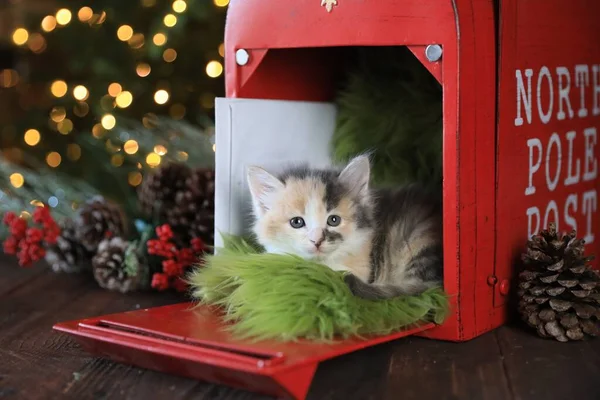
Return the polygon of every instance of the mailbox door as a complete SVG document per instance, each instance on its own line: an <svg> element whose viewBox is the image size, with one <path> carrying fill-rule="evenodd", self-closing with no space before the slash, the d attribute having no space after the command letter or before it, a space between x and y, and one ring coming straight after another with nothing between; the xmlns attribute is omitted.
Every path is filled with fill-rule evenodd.
<svg viewBox="0 0 600 400"><path fill-rule="evenodd" d="M510 279L519 264L519 258L529 237L554 221L561 232L576 229L578 236L585 239L587 253L600 253L600 216L598 208L598 192L600 188L598 130L600 126L600 50L598 43L600 27L595 16L600 15L600 2L587 0L531 0L527 1L503 0L500 4L500 32L499 95L497 150L497 220L496 273L498 280L495 291L495 306L506 303L510 287Z"/></svg>

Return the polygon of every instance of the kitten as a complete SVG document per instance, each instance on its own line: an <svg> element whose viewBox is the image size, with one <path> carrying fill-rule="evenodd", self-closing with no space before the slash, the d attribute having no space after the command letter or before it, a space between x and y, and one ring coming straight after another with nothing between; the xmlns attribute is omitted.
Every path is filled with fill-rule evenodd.
<svg viewBox="0 0 600 400"><path fill-rule="evenodd" d="M276 177L258 166L248 168L247 177L252 199L254 218L253 230L259 242L268 253L288 253L319 261L333 270L350 271L345 279L355 296L370 299L381 299L404 295L414 295L430 288L442 285L442 217L441 196L435 196L416 184L393 189L371 189L369 184L370 176L370 164L367 156L357 156L341 171L303 167L290 168Z"/></svg>

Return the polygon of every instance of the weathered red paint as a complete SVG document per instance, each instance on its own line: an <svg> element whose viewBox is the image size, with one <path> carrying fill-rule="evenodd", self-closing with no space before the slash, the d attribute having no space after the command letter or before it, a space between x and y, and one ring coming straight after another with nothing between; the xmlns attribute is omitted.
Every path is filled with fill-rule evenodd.
<svg viewBox="0 0 600 400"><path fill-rule="evenodd" d="M597 197L600 181L595 171L600 147L596 132L600 124L600 27L593 16L600 15L600 2L588 0L501 0L386 0L370 1L340 0L329 14L318 0L232 0L228 14L225 45L226 96L230 97L316 101L332 101L335 78L344 67L343 56L345 46L406 45L443 85L444 150L444 287L451 296L452 315L443 325L412 333L436 339L459 341L469 340L504 323L518 255L523 250L528 233L528 211L539 209L542 229L546 210L556 202L559 228L571 228L575 220L580 236L593 237L586 250L600 254L599 223ZM206 348L182 352L170 346L161 347L161 357L173 356L164 364L156 364L159 354L154 348L135 343L139 335L128 337L72 323L56 327L81 337L91 349L125 362L267 392L304 397L317 362L372 344L405 336L408 332L374 339L359 346L352 341L337 343L334 351L321 353L305 363L290 357L308 345L285 345L283 353L289 366L287 375L262 374L249 369L247 361L224 355L211 359ZM180 307L157 309L160 319L148 320L141 311L109 317L139 330L147 328L189 339L211 334L220 346L277 352L281 345L242 343L220 335L221 323L210 313L202 320L182 318ZM443 46L442 60L430 64L421 52L431 43ZM532 94L519 92L517 71L521 71L526 87L527 69L532 69ZM246 49L251 57L245 66L237 66L234 53L239 49ZM554 101L549 120L545 121L550 95L545 66L552 81ZM537 108L537 81L541 70L543 76L540 86L541 113ZM561 89L569 99L574 115L569 114ZM531 123L523 105L531 100ZM564 181L575 174L579 162L579 181ZM587 116L580 105L582 84ZM563 120L557 116L561 103L566 114ZM555 178L559 159L563 166L559 178ZM528 191L530 170L535 193ZM566 91L566 74L570 80L570 92ZM269 372L281 368L274 363ZM520 114L523 124L515 123Z"/></svg>

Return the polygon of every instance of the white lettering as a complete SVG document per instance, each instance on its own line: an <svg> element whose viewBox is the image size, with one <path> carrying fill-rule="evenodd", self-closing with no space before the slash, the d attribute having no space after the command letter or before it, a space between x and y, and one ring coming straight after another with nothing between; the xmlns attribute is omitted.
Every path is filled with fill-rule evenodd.
<svg viewBox="0 0 600 400"><path fill-rule="evenodd" d="M575 66L575 86L580 88L580 107L578 111L578 115L581 119L588 115L588 111L585 105L585 87L589 85L589 69L588 65L582 64Z"/></svg>
<svg viewBox="0 0 600 400"><path fill-rule="evenodd" d="M573 142L576 136L576 131L569 131L566 135L569 144L568 147L568 175L564 182L565 186L573 185L578 183L580 179L580 160L578 157L576 160L576 166L575 170L577 171L573 175Z"/></svg>
<svg viewBox="0 0 600 400"><path fill-rule="evenodd" d="M526 118L528 124L531 124L532 109L531 98L531 78L533 75L533 69L525 69L525 75L527 78L527 90L525 90L522 74L520 69L516 69L517 89L517 115L515 119L515 126L519 126L523 125L523 119L521 113L521 104L523 103L525 110Z"/></svg>
<svg viewBox="0 0 600 400"><path fill-rule="evenodd" d="M595 236L592 230L592 220L593 222L592 213L597 212L597 192L594 190L584 192L583 197L583 204L582 211L586 218L586 224L587 228L585 237L583 238L586 244L594 243Z"/></svg>
<svg viewBox="0 0 600 400"><path fill-rule="evenodd" d="M540 69L538 77L537 86L537 106L540 119L542 123L547 124L550 120L552 112L553 106L554 95L553 90L552 78L549 69L545 66ZM547 111L545 113L542 109L541 100L541 91L542 81L545 76L548 88L549 98L549 102Z"/></svg>
<svg viewBox="0 0 600 400"><path fill-rule="evenodd" d="M592 115L595 116L600 115L600 65L592 65L593 87L593 106Z"/></svg>
<svg viewBox="0 0 600 400"><path fill-rule="evenodd" d="M573 119L574 113L570 101L569 97L571 80L569 70L565 67L557 67L556 71L558 79L559 99L558 103L559 105L559 110L557 114L557 120L564 120L566 115L563 109L563 104L566 103L569 117L569 119Z"/></svg>
<svg viewBox="0 0 600 400"><path fill-rule="evenodd" d="M527 144L529 148L529 185L525 191L525 195L531 195L535 193L536 189L533 183L533 174L538 171L541 165L542 159L542 144L540 140L536 138L532 138L527 141ZM535 146L538 150L538 155L537 160L534 165L533 158L533 149Z"/></svg>
<svg viewBox="0 0 600 400"><path fill-rule="evenodd" d="M548 223L554 221L556 225L556 230L559 231L559 218L558 207L555 201L551 200L548 204L544 218L544 221L543 228L546 229L548 228ZM549 221L549 218L550 211L553 211L554 217L553 219Z"/></svg>
<svg viewBox="0 0 600 400"><path fill-rule="evenodd" d="M560 176L562 157L561 143L558 133L553 133L550 138L547 150L546 157L545 168L546 176L546 180L547 186L550 191L554 191L557 187ZM556 168L556 172L553 180L551 180L550 175L550 161L552 157L552 152L553 144L555 144L557 149L557 153L556 160L557 164Z"/></svg>
<svg viewBox="0 0 600 400"><path fill-rule="evenodd" d="M584 129L585 143L584 173L583 178L584 181L592 180L596 178L598 174L598 161L594 149L597 143L597 131L595 127L592 127Z"/></svg>
<svg viewBox="0 0 600 400"><path fill-rule="evenodd" d="M569 208L572 208L574 212L577 212L578 196L577 194L570 194L567 198L564 209L565 218L565 222L570 226L571 226L572 230L577 230L577 224L576 220L569 212Z"/></svg>
<svg viewBox="0 0 600 400"><path fill-rule="evenodd" d="M540 219L540 212L538 207L531 207L527 209L528 223L528 238L530 238L534 235L539 231ZM536 228L532 229L532 217L534 217L535 215L535 227Z"/></svg>

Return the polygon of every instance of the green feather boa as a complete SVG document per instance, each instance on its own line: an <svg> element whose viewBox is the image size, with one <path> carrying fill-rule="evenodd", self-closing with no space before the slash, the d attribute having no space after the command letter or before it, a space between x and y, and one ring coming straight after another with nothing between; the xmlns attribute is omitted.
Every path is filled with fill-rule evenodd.
<svg viewBox="0 0 600 400"><path fill-rule="evenodd" d="M407 48L401 47L371 47L357 48L354 59L348 62L348 74L338 91L336 98L338 113L332 144L333 159L342 164L360 153L370 152L372 156L372 178L375 185L393 186L415 181L440 186L442 178L442 87L433 76Z"/></svg>
<svg viewBox="0 0 600 400"><path fill-rule="evenodd" d="M343 280L344 273L334 271L322 265L295 256L263 253L259 248L240 238L224 237L225 245L217 254L206 256L203 265L197 267L189 277L194 296L202 304L220 306L224 312L224 319L234 324L227 325L233 334L246 339L274 339L286 341L301 339L328 341L340 337L345 338L387 334L426 321L442 322L447 314L448 306L446 294L440 289L432 289L418 296L404 297L378 301L366 300L353 296Z"/></svg>

